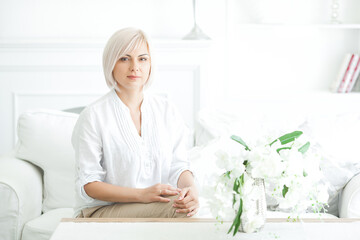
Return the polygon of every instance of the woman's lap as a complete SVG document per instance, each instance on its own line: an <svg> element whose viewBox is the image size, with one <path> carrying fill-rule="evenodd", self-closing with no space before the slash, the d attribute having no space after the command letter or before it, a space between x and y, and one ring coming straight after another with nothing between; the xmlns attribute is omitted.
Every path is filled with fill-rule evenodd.
<svg viewBox="0 0 360 240"><path fill-rule="evenodd" d="M101 206L92 207L92 208L83 209L78 217L79 218L187 218L186 213L176 213L176 208L173 207L173 200L179 196L170 196L171 201L167 203L158 202L146 203L116 203L111 205Z"/></svg>

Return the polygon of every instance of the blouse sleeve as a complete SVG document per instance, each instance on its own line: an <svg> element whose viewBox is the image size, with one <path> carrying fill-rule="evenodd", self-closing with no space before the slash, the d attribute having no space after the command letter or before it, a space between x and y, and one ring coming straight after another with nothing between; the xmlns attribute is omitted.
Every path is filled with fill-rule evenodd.
<svg viewBox="0 0 360 240"><path fill-rule="evenodd" d="M183 120L181 115L175 107L176 106L171 106L170 115L170 121L172 128L172 143L173 145L172 160L170 168L169 181L170 185L177 187L178 180L182 172L186 170L190 170L194 176L194 173L188 155L188 151L190 147L191 136L190 131Z"/></svg>
<svg viewBox="0 0 360 240"><path fill-rule="evenodd" d="M84 189L84 185L91 182L98 181L104 181L106 172L101 165L101 160L103 155L102 148L102 143L99 129L95 120L94 115L91 111L91 109L85 109L80 115L78 120L74 128L72 136L72 144L75 151L76 169L76 192L81 198L87 202L92 202L95 200L87 195Z"/></svg>

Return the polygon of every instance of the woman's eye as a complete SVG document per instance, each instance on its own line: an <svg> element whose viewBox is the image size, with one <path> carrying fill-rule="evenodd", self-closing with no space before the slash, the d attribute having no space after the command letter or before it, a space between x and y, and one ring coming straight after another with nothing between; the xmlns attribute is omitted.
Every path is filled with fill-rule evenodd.
<svg viewBox="0 0 360 240"><path fill-rule="evenodd" d="M149 59L145 58L140 58L140 61L147 61Z"/></svg>
<svg viewBox="0 0 360 240"><path fill-rule="evenodd" d="M121 59L120 57L120 61L125 61L130 60L126 57L122 57Z"/></svg>

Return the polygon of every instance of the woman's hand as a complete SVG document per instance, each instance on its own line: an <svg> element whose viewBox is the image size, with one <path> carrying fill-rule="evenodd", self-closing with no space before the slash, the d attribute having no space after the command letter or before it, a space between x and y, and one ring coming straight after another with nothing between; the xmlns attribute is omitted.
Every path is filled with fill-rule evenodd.
<svg viewBox="0 0 360 240"><path fill-rule="evenodd" d="M152 186L144 189L143 188L143 193L141 197L142 198L142 202L146 203L155 202L170 202L170 199L162 196L171 196L178 195L181 191L181 189L173 187L169 185L165 184L156 184Z"/></svg>
<svg viewBox="0 0 360 240"><path fill-rule="evenodd" d="M176 212L183 213L188 213L187 216L191 216L195 215L198 211L200 206L199 204L198 193L195 187L186 187L181 190L181 191L178 199L173 201L175 202L172 207L180 208L176 210Z"/></svg>

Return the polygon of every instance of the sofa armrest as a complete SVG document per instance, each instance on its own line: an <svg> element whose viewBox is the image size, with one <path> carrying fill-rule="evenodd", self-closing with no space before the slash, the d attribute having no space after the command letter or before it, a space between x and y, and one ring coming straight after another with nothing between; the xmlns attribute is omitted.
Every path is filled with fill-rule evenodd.
<svg viewBox="0 0 360 240"><path fill-rule="evenodd" d="M344 188L341 194L339 204L339 216L342 218L360 218L360 174L358 174L352 178L347 184Z"/></svg>
<svg viewBox="0 0 360 240"><path fill-rule="evenodd" d="M21 239L21 235L24 224L28 221L41 215L42 203L42 171L31 163L17 158L13 156L1 156L0 159L0 233L0 239L12 240L16 239L17 240Z"/></svg>

